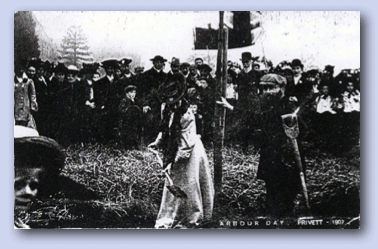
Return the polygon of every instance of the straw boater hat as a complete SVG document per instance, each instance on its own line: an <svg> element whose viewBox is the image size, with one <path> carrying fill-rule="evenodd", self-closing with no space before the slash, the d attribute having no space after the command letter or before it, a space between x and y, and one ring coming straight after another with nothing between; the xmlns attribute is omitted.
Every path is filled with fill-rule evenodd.
<svg viewBox="0 0 378 249"><path fill-rule="evenodd" d="M63 152L63 148L54 140L43 136L39 136L38 132L34 129L21 126L14 126L14 164L15 168L25 168L27 167L32 168L36 167L45 169L45 175L50 182L59 175L64 166L65 156Z"/></svg>
<svg viewBox="0 0 378 249"><path fill-rule="evenodd" d="M168 104L172 104L175 103L181 99L185 95L186 91L186 83L185 76L181 73L175 73L174 76L164 83L160 88L160 94L162 101Z"/></svg>
<svg viewBox="0 0 378 249"><path fill-rule="evenodd" d="M79 70L75 65L69 65L67 68L67 73L71 73L78 74Z"/></svg>

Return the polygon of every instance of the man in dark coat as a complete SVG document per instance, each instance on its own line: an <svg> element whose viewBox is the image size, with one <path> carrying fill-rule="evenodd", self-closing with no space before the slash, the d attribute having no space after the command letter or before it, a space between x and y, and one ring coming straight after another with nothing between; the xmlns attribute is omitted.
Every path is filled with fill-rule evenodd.
<svg viewBox="0 0 378 249"><path fill-rule="evenodd" d="M167 80L167 74L163 71L165 63L167 60L161 56L159 54L150 60L153 62L153 67L147 71L143 74L142 93L141 93L143 101L143 112L145 116L144 121L144 139L146 143L152 142L159 132L158 127L160 122L161 116L161 105L162 103L159 97L159 89L162 84Z"/></svg>
<svg viewBox="0 0 378 249"><path fill-rule="evenodd" d="M258 105L256 104L258 101L258 94L259 76L257 72L252 69L252 54L249 52L243 52L241 60L243 64L243 70L238 74L237 79L237 86L238 100L236 105L240 107L234 114L234 118L235 122L232 128L230 128L231 136L233 137L237 137L241 144L243 150L246 154L249 145L253 140L251 139L256 129L255 117L254 116L258 109ZM244 109L243 106L249 106L249 109ZM248 116L248 119L244 118Z"/></svg>
<svg viewBox="0 0 378 249"><path fill-rule="evenodd" d="M257 178L263 180L265 183L267 194L266 202L267 200L268 215L274 217L281 218L285 218L293 215L294 201L301 189L299 173L295 160L294 148L285 132L283 124L283 115L293 113L293 110L289 107L287 98L284 94L284 90L286 85L286 79L280 75L274 74L267 74L261 78L260 87L261 85L261 93L259 96L259 112L257 116L260 131L258 135L260 143L258 145L260 152L260 157L257 175ZM239 106L234 107L227 102L223 97L221 101L217 101L218 104L236 112ZM300 152L302 164L304 166L303 154ZM300 143L298 143L299 151L301 151ZM294 123L289 125L299 125ZM249 106L243 107L248 108Z"/></svg>
<svg viewBox="0 0 378 249"><path fill-rule="evenodd" d="M123 94L122 88L115 76L115 70L119 68L118 59L109 59L102 61L101 66L106 70L106 75L102 78L94 83L94 101L96 108L97 140L100 142L105 142L109 141L114 137L116 130L117 126L118 114L118 106L122 92Z"/></svg>
<svg viewBox="0 0 378 249"><path fill-rule="evenodd" d="M170 63L171 70L169 71L167 77L168 75L168 79L169 81L172 77L173 79L174 74L179 72L180 70L180 60L178 58L174 57L173 57Z"/></svg>
<svg viewBox="0 0 378 249"><path fill-rule="evenodd" d="M86 142L91 141L94 137L94 133L95 115L96 107L94 99L94 86L95 82L93 76L96 72L99 67L95 64L85 64L84 62L81 72L83 76L80 81L80 87L83 95L80 101L80 114L79 112L80 117L81 141Z"/></svg>

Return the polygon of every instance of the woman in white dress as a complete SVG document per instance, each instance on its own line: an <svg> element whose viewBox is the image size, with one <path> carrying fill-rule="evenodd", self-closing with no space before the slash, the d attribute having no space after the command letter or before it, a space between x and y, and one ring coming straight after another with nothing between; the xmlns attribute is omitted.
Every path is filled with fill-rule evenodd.
<svg viewBox="0 0 378 249"><path fill-rule="evenodd" d="M214 201L214 189L211 171L206 153L201 140L196 131L195 117L187 102L184 97L186 90L186 84L184 76L180 73L176 73L169 81L162 85L161 89L161 97L163 102L162 121L159 134L155 141L148 146L151 147L160 147L164 152L163 167L168 169L174 185L181 189L186 194L186 198L173 195L168 188L169 182L166 178L160 209L156 221L155 228L195 228L206 222L211 220Z"/></svg>

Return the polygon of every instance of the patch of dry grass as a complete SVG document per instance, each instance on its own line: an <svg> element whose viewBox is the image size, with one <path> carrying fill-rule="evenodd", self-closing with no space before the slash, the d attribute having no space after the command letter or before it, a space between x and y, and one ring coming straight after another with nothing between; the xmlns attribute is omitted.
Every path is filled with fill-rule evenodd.
<svg viewBox="0 0 378 249"><path fill-rule="evenodd" d="M65 227L110 228L152 228L159 208L164 181L164 176L155 156L146 149L129 151L121 150L114 146L108 146L96 144L80 144L68 147L66 151L67 157L63 176L68 178L84 186L88 190L97 194L97 198L78 198L68 197L63 190L52 196L38 200L31 207L29 213L21 212L15 214L32 227L42 228ZM347 216L352 218L359 215L359 188L360 184L359 167L359 153L353 152L355 156L337 157L317 151L306 158L307 166L307 182L311 207L313 216ZM265 215L265 187L264 182L256 179L259 155L256 151L251 150L249 155L245 155L238 149L226 147L223 151L224 165L223 192L219 197L214 213L214 221L229 219L251 219ZM305 213L303 197L299 194L295 212L299 217ZM208 150L209 161L212 165L212 151Z"/></svg>

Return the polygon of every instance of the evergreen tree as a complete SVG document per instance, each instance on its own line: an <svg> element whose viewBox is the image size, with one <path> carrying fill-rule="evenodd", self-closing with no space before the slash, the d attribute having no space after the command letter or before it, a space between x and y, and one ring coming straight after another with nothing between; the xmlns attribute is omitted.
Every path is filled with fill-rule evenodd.
<svg viewBox="0 0 378 249"><path fill-rule="evenodd" d="M14 61L20 61L34 57L39 57L40 53L38 46L38 38L35 31L36 24L30 11L19 11L14 14Z"/></svg>
<svg viewBox="0 0 378 249"><path fill-rule="evenodd" d="M74 65L80 68L83 63L89 63L93 61L91 54L87 45L87 39L84 34L80 26L71 26L68 30L66 35L63 39L61 46L61 54L60 59L67 65Z"/></svg>

